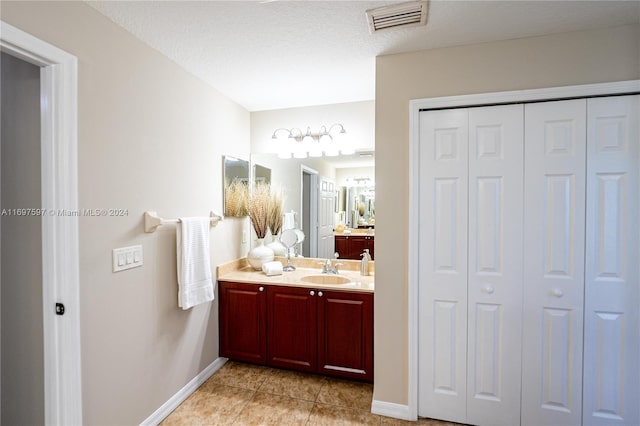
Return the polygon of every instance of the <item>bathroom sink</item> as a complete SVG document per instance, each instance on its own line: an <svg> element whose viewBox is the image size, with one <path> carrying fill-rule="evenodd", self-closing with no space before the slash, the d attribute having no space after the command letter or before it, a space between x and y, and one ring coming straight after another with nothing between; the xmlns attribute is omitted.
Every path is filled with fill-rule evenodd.
<svg viewBox="0 0 640 426"><path fill-rule="evenodd" d="M352 282L349 278L342 276L338 275L318 274L310 275L301 277L301 281L308 283L319 284L327 284L334 285L347 284Z"/></svg>

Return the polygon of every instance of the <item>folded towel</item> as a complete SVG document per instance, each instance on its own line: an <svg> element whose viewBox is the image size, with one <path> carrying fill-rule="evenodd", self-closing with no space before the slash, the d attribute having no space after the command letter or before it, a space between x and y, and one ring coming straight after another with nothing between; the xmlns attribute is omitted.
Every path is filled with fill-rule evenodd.
<svg viewBox="0 0 640 426"><path fill-rule="evenodd" d="M281 262L277 261L273 261L271 262L267 262L262 265L262 269L263 271L267 276L280 275L283 273L283 266Z"/></svg>
<svg viewBox="0 0 640 426"><path fill-rule="evenodd" d="M210 261L210 244L209 240L210 226L210 218L180 218L176 232L177 257L178 301L179 307L186 310L198 304L214 300L214 292Z"/></svg>

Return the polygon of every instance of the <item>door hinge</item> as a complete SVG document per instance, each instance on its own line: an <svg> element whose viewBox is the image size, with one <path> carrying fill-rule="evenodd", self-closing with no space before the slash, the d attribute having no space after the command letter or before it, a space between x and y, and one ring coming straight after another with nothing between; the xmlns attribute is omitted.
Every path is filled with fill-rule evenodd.
<svg viewBox="0 0 640 426"><path fill-rule="evenodd" d="M55 307L55 311L56 315L64 315L65 311L65 307L64 304L60 303L56 303Z"/></svg>

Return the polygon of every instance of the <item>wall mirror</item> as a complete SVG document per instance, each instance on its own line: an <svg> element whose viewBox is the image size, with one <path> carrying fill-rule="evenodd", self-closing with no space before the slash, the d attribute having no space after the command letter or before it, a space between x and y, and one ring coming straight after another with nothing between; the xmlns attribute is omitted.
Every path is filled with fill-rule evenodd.
<svg viewBox="0 0 640 426"><path fill-rule="evenodd" d="M224 201L224 215L228 217L243 217L247 215L246 206L246 201L249 188L249 161L230 156L223 156L223 163Z"/></svg>
<svg viewBox="0 0 640 426"><path fill-rule="evenodd" d="M371 228L375 226L375 188L370 181L366 181L355 186L350 186L346 188L347 196L346 195L347 203L346 211L349 212L351 217L347 219L351 228Z"/></svg>
<svg viewBox="0 0 640 426"><path fill-rule="evenodd" d="M297 227L304 229L313 219L322 217L321 210L322 202L318 200L307 204L304 197L311 198L311 194L307 194L309 186L303 177L303 170L311 169L317 172L317 176L323 176L333 181L334 200L331 215L333 230L340 223L348 227L357 228L364 221L363 227L373 227L375 222L374 154L370 151L365 153L357 153L351 156L327 157L299 159L279 159L276 154L251 154L251 163L270 170L270 185L280 187L284 195L284 212L294 211L298 213ZM302 248L302 256L320 257L322 250L318 248L314 250L313 246L320 247L317 240L321 240L322 236L312 231L305 231L307 237ZM358 214L360 205L364 206L363 215ZM333 247L328 247L326 251L334 252ZM318 196L327 196L322 190ZM316 211L307 211L315 206Z"/></svg>

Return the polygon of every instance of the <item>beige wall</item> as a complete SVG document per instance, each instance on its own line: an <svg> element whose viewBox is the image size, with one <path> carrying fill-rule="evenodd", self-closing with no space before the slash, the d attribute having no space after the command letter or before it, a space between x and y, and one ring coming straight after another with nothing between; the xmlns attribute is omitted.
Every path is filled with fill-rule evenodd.
<svg viewBox="0 0 640 426"><path fill-rule="evenodd" d="M206 304L184 312L177 307L177 295L174 226L163 227L154 234L143 233L142 217L144 210L156 210L164 217L208 215L209 210L222 211L222 154L249 158L250 116L248 112L108 20L83 2L2 2L2 20L77 56L79 85L78 104L79 207L84 208L121 208L129 211L126 217L81 217L80 222L80 270L82 363L84 424L139 424L218 356L217 303ZM242 256L247 250L240 245L242 221L227 220L211 231L213 265ZM116 273L111 273L111 249L136 244L143 244L145 262L142 267Z"/></svg>
<svg viewBox="0 0 640 426"><path fill-rule="evenodd" d="M415 224L408 224L409 178L409 100L442 96L628 80L640 78L640 27L636 25L616 28L569 33L378 57L376 65L376 264L375 333L375 379L374 400L401 404L408 404L408 326L407 303L408 281L407 265L408 233L415 232Z"/></svg>
<svg viewBox="0 0 640 426"><path fill-rule="evenodd" d="M356 150L373 150L374 146L375 102L370 101L315 106L254 112L251 113L251 153L278 153L277 142L271 138L276 128L288 128L296 127L304 132L308 126L313 131L318 131L321 125L329 126L335 123L342 123L347 132L345 136Z"/></svg>
<svg viewBox="0 0 640 426"><path fill-rule="evenodd" d="M44 384L42 282L42 264L41 219L36 216L20 216L3 214L1 218L2 233L1 244L2 339L1 374L2 414L0 423L6 425L44 424ZM1 209L10 212L14 209L35 208L40 205L41 193L40 152L40 71L38 67L3 53L1 61L1 109L2 113L1 138Z"/></svg>

